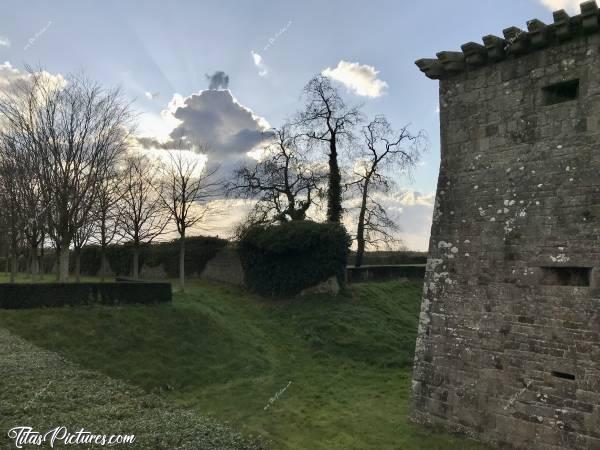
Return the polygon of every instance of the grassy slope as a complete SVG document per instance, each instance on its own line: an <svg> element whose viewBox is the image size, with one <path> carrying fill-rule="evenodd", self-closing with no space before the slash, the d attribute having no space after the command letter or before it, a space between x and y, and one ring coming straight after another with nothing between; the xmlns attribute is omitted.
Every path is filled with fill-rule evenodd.
<svg viewBox="0 0 600 450"><path fill-rule="evenodd" d="M195 412L175 407L156 395L94 371L85 370L65 360L54 352L45 351L0 327L0 431L0 449L15 449L14 440L9 439L7 431L16 426L27 425L38 431L45 432L58 426L65 426L72 432L82 427L96 434L126 434L135 436L134 444L127 444L128 449L154 449L165 448L183 450L258 450L264 448L260 442L250 441L240 434ZM74 448L59 441L54 448ZM90 446L84 448L107 448L100 445Z"/></svg>
<svg viewBox="0 0 600 450"><path fill-rule="evenodd" d="M382 449L482 449L477 444L414 426L407 421L410 373L421 287L391 283L357 285L338 299L314 298L278 303L250 296L237 288L194 282L186 295L177 294L173 306L145 307L92 307L0 312L0 324L40 345L56 351L85 366L134 383L150 391L161 392L167 399L225 421L248 433L260 433L272 439L276 449ZM288 389L265 410L270 398L290 382Z"/></svg>

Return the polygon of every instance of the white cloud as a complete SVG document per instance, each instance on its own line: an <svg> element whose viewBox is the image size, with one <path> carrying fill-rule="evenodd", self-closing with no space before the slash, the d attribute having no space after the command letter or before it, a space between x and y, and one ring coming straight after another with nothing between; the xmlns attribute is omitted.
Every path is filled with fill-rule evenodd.
<svg viewBox="0 0 600 450"><path fill-rule="evenodd" d="M163 117L178 120L179 124L171 131L171 138L175 140L184 137L192 142L208 144L214 152L223 155L244 155L265 139L263 135L270 126L265 119L257 115L250 109L242 105L232 94L229 90L205 90L184 98L180 95L176 94L170 104L168 109L163 112Z"/></svg>
<svg viewBox="0 0 600 450"><path fill-rule="evenodd" d="M26 79L26 75L17 69L12 66L10 62L7 61L0 65L0 90L7 87L18 80L22 80Z"/></svg>
<svg viewBox="0 0 600 450"><path fill-rule="evenodd" d="M160 95L160 93L158 92L154 92L154 93L147 91L144 94L144 95L147 99L152 100L157 99Z"/></svg>
<svg viewBox="0 0 600 450"><path fill-rule="evenodd" d="M268 69L266 65L264 63L261 55L251 50L251 54L253 59L254 64L257 68L259 70L258 74L262 77L266 76L268 73Z"/></svg>
<svg viewBox="0 0 600 450"><path fill-rule="evenodd" d="M178 107L183 106L185 100L182 95L175 93L165 109L158 114L147 112L143 112L138 119L138 137L141 145L148 148L159 147L161 148L171 140L170 133L182 122L175 118L174 114Z"/></svg>
<svg viewBox="0 0 600 450"><path fill-rule="evenodd" d="M343 84L358 96L377 97L383 95L388 86L386 82L376 78L379 72L372 66L366 65L362 65L357 62L354 63L340 60L336 68L332 69L328 67L322 71L322 75L326 76Z"/></svg>
<svg viewBox="0 0 600 450"><path fill-rule="evenodd" d="M10 47L11 45L11 43L9 39L5 37L0 36L0 47Z"/></svg>
<svg viewBox="0 0 600 450"><path fill-rule="evenodd" d="M435 194L433 193L424 195L416 191L410 190L401 190L394 198L400 205L407 206L416 206L418 205L433 208L435 200Z"/></svg>
<svg viewBox="0 0 600 450"><path fill-rule="evenodd" d="M0 65L0 91L9 91L23 83L28 83L33 75L25 71L22 71L13 67L10 62L7 61ZM41 75L51 83L53 87L56 87L60 89L66 85L67 81L61 74L52 74L42 70Z"/></svg>
<svg viewBox="0 0 600 450"><path fill-rule="evenodd" d="M551 11L563 9L571 13L579 13L580 11L579 5L584 0L541 0L539 1Z"/></svg>
<svg viewBox="0 0 600 450"><path fill-rule="evenodd" d="M399 227L398 236L402 242L408 249L424 251L428 249L435 194L422 194L416 191L408 189L400 189L399 192L391 194L378 196L377 200L386 207L389 216Z"/></svg>
<svg viewBox="0 0 600 450"><path fill-rule="evenodd" d="M248 158L248 153L258 149L270 135L268 122L240 103L228 89L207 89L186 97L176 93L159 117L155 114L146 114L141 122L142 128L140 135L137 139L138 143L145 148L156 148L165 149L177 147L179 139L183 139L194 145L208 145L208 157L211 164L218 163L221 167L220 172L224 175Z"/></svg>
<svg viewBox="0 0 600 450"><path fill-rule="evenodd" d="M209 214L207 218L197 225L197 227L203 227L197 231L204 234L215 235L227 238L233 237L236 226L243 222L252 209L255 203L255 200L233 199L224 198L212 201L209 204L210 210L215 212L215 214Z"/></svg>

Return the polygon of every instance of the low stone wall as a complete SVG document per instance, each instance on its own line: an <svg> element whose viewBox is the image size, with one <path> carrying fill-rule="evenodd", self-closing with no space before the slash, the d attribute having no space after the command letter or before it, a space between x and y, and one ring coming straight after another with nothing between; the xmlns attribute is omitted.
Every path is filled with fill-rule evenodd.
<svg viewBox="0 0 600 450"><path fill-rule="evenodd" d="M140 275L142 279L165 279L169 277L164 267L164 265L152 266L144 264L140 271Z"/></svg>
<svg viewBox="0 0 600 450"><path fill-rule="evenodd" d="M121 304L144 304L167 303L172 301L171 283L139 282L111 282L109 283L18 283L12 284L6 283L0 284L0 308L7 309L22 309L27 308L71 306L94 304L112 305Z"/></svg>
<svg viewBox="0 0 600 450"><path fill-rule="evenodd" d="M401 279L405 279L419 281L423 280L425 273L425 265L366 265L361 267L347 266L347 282L352 283L372 281L384 281Z"/></svg>
<svg viewBox="0 0 600 450"><path fill-rule="evenodd" d="M244 285L244 273L239 255L234 246L227 246L217 251L216 255L207 262L206 266L200 275L200 278L203 279L222 282L240 286Z"/></svg>

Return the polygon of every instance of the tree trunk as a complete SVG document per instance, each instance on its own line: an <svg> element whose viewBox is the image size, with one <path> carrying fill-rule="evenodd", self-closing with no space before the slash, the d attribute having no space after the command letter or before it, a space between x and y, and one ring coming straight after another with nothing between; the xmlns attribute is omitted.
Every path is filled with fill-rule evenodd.
<svg viewBox="0 0 600 450"><path fill-rule="evenodd" d="M337 159L337 152L335 138L334 136L330 142L329 165L328 191L327 216L327 221L337 223L341 222L342 210L341 175Z"/></svg>
<svg viewBox="0 0 600 450"><path fill-rule="evenodd" d="M39 273L38 280L42 280L44 275L45 275L47 268L44 257L45 255L45 240L43 232L42 234L40 251L40 255L38 259L39 263L38 262Z"/></svg>
<svg viewBox="0 0 600 450"><path fill-rule="evenodd" d="M18 241L16 227L14 222L11 227L12 229L10 235L10 245L11 261L11 265L10 282L13 283L16 281L16 276L18 272Z"/></svg>
<svg viewBox="0 0 600 450"><path fill-rule="evenodd" d="M75 249L74 255L75 257L75 279L78 284L81 280L81 249Z"/></svg>
<svg viewBox="0 0 600 450"><path fill-rule="evenodd" d="M106 277L107 269L106 246L107 248L106 237L106 218L104 213L101 220L100 231L101 242L100 255L100 276L101 282L104 282Z"/></svg>
<svg viewBox="0 0 600 450"><path fill-rule="evenodd" d="M365 247L365 241L363 237L359 238L357 235L357 249L355 261L355 267L361 267L362 265L364 255Z"/></svg>
<svg viewBox="0 0 600 450"><path fill-rule="evenodd" d="M38 278L39 272L39 266L38 251L37 246L33 245L32 245L30 249L30 267L32 280L34 280Z"/></svg>
<svg viewBox="0 0 600 450"><path fill-rule="evenodd" d="M362 194L361 203L357 227L357 233L356 237L357 241L357 249L355 261L355 266L359 267L362 265L365 248L365 243L366 245L364 234L365 230L365 226L364 226L367 203L368 193L368 187L369 179L367 178L364 185Z"/></svg>
<svg viewBox="0 0 600 450"><path fill-rule="evenodd" d="M56 281L58 282L60 278L60 253L58 249L59 248L55 248L55 253L54 274L55 272Z"/></svg>
<svg viewBox="0 0 600 450"><path fill-rule="evenodd" d="M69 245L62 245L59 251L58 278L58 282L67 282L69 277Z"/></svg>
<svg viewBox="0 0 600 450"><path fill-rule="evenodd" d="M100 270L100 278L102 282L104 282L106 276L108 263L106 255L106 244L101 245L101 253L100 257L101 261Z"/></svg>
<svg viewBox="0 0 600 450"><path fill-rule="evenodd" d="M180 242L179 265L179 270L180 288L183 293L185 289L185 231L184 229L180 236Z"/></svg>
<svg viewBox="0 0 600 450"><path fill-rule="evenodd" d="M133 261L132 274L132 278L137 280L139 277L139 246L136 244L134 244L133 249Z"/></svg>
<svg viewBox="0 0 600 450"><path fill-rule="evenodd" d="M11 255L11 267L10 280L11 284L16 282L16 277L18 270L18 255L16 251L13 251Z"/></svg>

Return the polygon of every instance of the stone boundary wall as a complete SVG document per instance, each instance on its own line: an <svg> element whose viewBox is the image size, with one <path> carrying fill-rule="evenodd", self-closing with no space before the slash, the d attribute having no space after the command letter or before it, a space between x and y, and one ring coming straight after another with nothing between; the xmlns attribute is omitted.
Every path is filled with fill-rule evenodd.
<svg viewBox="0 0 600 450"><path fill-rule="evenodd" d="M236 249L232 244L217 251L216 256L207 262L206 266L200 275L200 279L222 282L239 286L244 285L244 273L239 255Z"/></svg>
<svg viewBox="0 0 600 450"><path fill-rule="evenodd" d="M404 279L414 281L422 281L425 274L425 265L365 265L360 267L350 266L347 267L347 283L353 283L375 281L383 281Z"/></svg>

